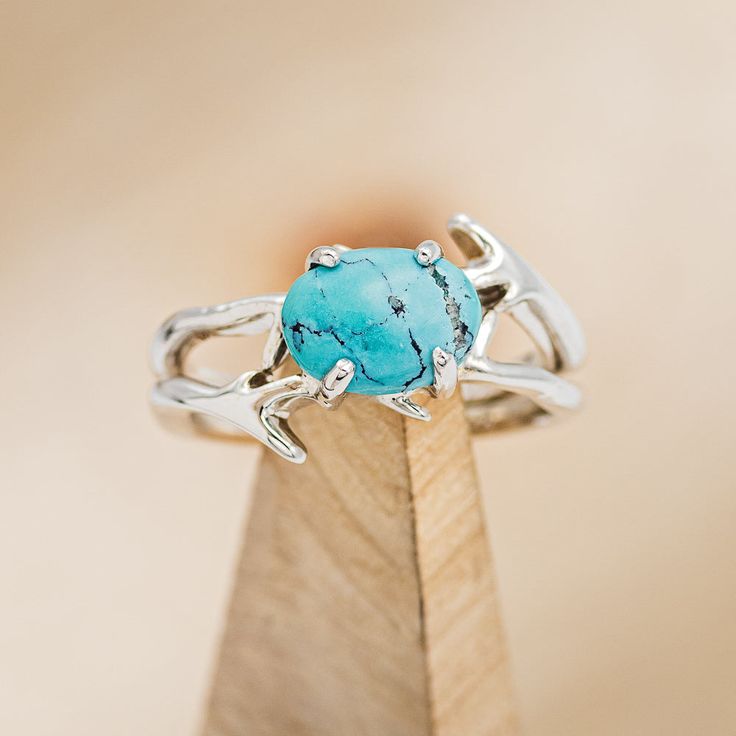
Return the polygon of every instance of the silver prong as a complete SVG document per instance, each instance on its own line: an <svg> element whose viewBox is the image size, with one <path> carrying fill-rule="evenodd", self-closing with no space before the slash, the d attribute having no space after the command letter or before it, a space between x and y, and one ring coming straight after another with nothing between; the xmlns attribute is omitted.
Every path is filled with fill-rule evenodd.
<svg viewBox="0 0 736 736"><path fill-rule="evenodd" d="M415 258L420 265L425 267L435 262L443 257L443 251L441 247L437 242L430 240L425 240L415 248Z"/></svg>
<svg viewBox="0 0 736 736"><path fill-rule="evenodd" d="M446 352L439 347L435 347L432 354L434 370L434 380L432 388L433 395L438 398L449 398L453 393L456 387L458 378L458 370L456 361L454 355Z"/></svg>
<svg viewBox="0 0 736 736"><path fill-rule="evenodd" d="M333 268L339 264L341 251L348 250L343 246L335 245L333 246L320 246L313 249L308 255L305 262L305 271L309 271L314 268L321 266L328 268Z"/></svg>
<svg viewBox="0 0 736 736"><path fill-rule="evenodd" d="M344 394L354 375L355 371L355 365L349 360L344 358L337 361L333 367L328 372L321 381L317 397L319 401L329 408L335 408Z"/></svg>
<svg viewBox="0 0 736 736"><path fill-rule="evenodd" d="M400 394L383 395L374 397L383 405L405 416L422 421L431 421L431 414L425 409L411 400L406 394L398 393Z"/></svg>

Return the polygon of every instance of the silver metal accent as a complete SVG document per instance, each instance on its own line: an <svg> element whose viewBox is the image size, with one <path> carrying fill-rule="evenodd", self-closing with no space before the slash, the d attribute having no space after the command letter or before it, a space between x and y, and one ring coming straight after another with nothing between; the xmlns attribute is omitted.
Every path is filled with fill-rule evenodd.
<svg viewBox="0 0 736 736"><path fill-rule="evenodd" d="M582 400L578 388L556 374L579 366L585 357L585 340L576 318L558 294L508 246L466 215L454 215L447 224L451 236L469 261L463 269L479 295L484 315L473 346L460 367L453 356L437 346L432 353L434 376L432 386L405 393L372 397L385 406L407 417L429 422L430 412L412 399L421 391L437 398L450 397L459 381L470 426L476 432L538 421L548 415L577 408ZM302 463L306 458L305 446L288 425L292 412L311 403L330 410L340 405L356 369L348 358L339 359L321 380L301 372L277 378L275 374L289 354L281 329L281 310L285 294L271 294L209 307L183 310L166 321L156 333L151 350L151 364L158 378L151 395L152 403L162 420L187 418L186 427L200 431L254 438L292 462ZM267 333L260 370L246 372L235 378L219 379L186 373L187 355L198 342L217 336L246 336ZM495 361L486 354L500 316L508 314L528 335L537 350L537 358L511 363ZM346 246L337 245L315 248L306 259L305 270L317 267L335 268ZM425 241L415 248L415 259L425 267L444 256L441 247L434 241Z"/></svg>
<svg viewBox="0 0 736 736"><path fill-rule="evenodd" d="M301 376L289 376L285 378L261 383L263 374L259 372L247 372L221 387L207 385L199 381L183 376L173 377L157 383L152 392L152 403L159 411L172 410L183 410L189 413L195 428L222 434L229 434L221 422L227 422L240 433L246 433L269 447L288 460L300 463L306 459L306 453L303 443L289 430L287 422L288 416L279 413L281 396L289 396L302 390L305 399L312 393L304 388L304 383Z"/></svg>
<svg viewBox="0 0 736 736"><path fill-rule="evenodd" d="M340 260L340 254L350 249L348 247L336 244L332 246L320 246L312 250L308 255L305 262L305 272L319 266L330 268L337 266Z"/></svg>
<svg viewBox="0 0 736 736"><path fill-rule="evenodd" d="M339 360L321 381L302 373L275 379L272 373L282 362L287 353L281 330L280 313L285 295L273 294L210 307L183 310L166 321L157 332L151 350L151 364L159 380L152 389L151 402L164 422L181 417L189 419L188 427L216 434L241 436L245 434L261 442L292 462L303 463L307 457L304 445L289 427L288 420L292 411L311 402L329 409L337 407L354 374L354 365L348 360ZM251 335L266 332L268 333L261 371L248 371L222 385L214 385L203 377L185 375L185 358L197 342L219 335Z"/></svg>
<svg viewBox="0 0 736 736"><path fill-rule="evenodd" d="M157 377L162 378L180 374L186 357L193 347L202 340L212 336L248 336L270 331L277 334L269 334L269 349L264 352L263 370L271 371L276 369L287 353L281 346L283 339L280 333L280 312L285 294L268 294L263 296L242 299L210 307L186 309L178 312L160 326L155 336L151 348L151 365Z"/></svg>
<svg viewBox="0 0 736 736"><path fill-rule="evenodd" d="M440 245L436 242L432 240L425 240L415 248L415 258L419 264L425 267L435 262L443 257L443 251Z"/></svg>
<svg viewBox="0 0 736 736"><path fill-rule="evenodd" d="M327 408L332 409L337 407L344 397L344 394L355 373L355 366L349 359L339 359L322 380L315 397L321 404Z"/></svg>
<svg viewBox="0 0 736 736"><path fill-rule="evenodd" d="M432 354L434 371L434 379L431 392L434 397L443 399L448 398L454 393L458 380L458 367L454 355L446 352L439 347L435 347Z"/></svg>
<svg viewBox="0 0 736 736"><path fill-rule="evenodd" d="M389 394L374 397L378 402L391 409L405 416L422 421L431 421L431 415L428 410L414 402L411 398L409 394L399 393L397 394Z"/></svg>
<svg viewBox="0 0 736 736"><path fill-rule="evenodd" d="M460 371L467 414L473 430L478 432L533 422L545 415L578 408L582 400L579 389L556 374L579 367L586 354L585 339L577 319L562 299L518 254L483 227L466 215L458 214L449 219L448 232L469 261L464 270L479 295L483 309L483 321L471 352ZM528 335L537 349L539 359L513 363L494 362L486 355L499 315L509 314ZM526 398L520 402L519 395Z"/></svg>

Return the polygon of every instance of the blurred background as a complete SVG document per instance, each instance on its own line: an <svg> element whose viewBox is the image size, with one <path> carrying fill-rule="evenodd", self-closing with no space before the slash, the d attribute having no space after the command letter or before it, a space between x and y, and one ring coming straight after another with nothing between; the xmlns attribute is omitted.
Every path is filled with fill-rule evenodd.
<svg viewBox="0 0 736 736"><path fill-rule="evenodd" d="M725 0L584 2L166 2L9 2L0 5L0 290L3 398L0 431L0 732L18 736L179 736L196 733L259 451L255 447L184 439L163 433L147 411L149 337L162 319L182 307L288 288L309 249L321 243L413 245L428 237L449 245L443 222L455 210L467 211L516 248L565 296L586 324L591 356L580 378L588 399L584 413L547 429L476 440L523 724L529 736L732 736L736 731L736 469L734 457L734 196L736 192L736 5Z"/></svg>

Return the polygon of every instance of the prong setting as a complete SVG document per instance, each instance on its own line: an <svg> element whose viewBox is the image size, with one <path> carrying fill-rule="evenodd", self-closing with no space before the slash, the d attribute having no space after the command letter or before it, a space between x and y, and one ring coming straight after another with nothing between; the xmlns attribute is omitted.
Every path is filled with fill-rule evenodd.
<svg viewBox="0 0 736 736"><path fill-rule="evenodd" d="M305 271L309 271L314 268L321 266L328 268L333 268L339 264L340 258L340 246L320 246L310 251L305 262Z"/></svg>
<svg viewBox="0 0 736 736"><path fill-rule="evenodd" d="M337 361L324 377L320 383L319 387L315 397L319 402L328 408L335 408L341 401L355 373L355 365L349 360L344 358Z"/></svg>
<svg viewBox="0 0 736 736"><path fill-rule="evenodd" d="M439 347L435 347L432 354L434 370L434 380L431 391L436 398L449 398L453 393L456 387L458 379L458 367L454 355L446 352Z"/></svg>
<svg viewBox="0 0 736 736"><path fill-rule="evenodd" d="M441 246L437 242L430 240L426 240L419 244L415 249L415 259L421 266L426 267L432 264L444 256Z"/></svg>
<svg viewBox="0 0 736 736"><path fill-rule="evenodd" d="M426 422L431 421L431 414L423 407L414 402L407 394L400 393L398 394L381 395L375 397L378 402L391 409L401 414L410 418Z"/></svg>
<svg viewBox="0 0 736 736"><path fill-rule="evenodd" d="M585 340L577 320L562 299L514 251L469 217L457 214L448 224L450 234L469 262L458 274L450 261L433 266L444 255L441 246L432 240L392 255L390 249L369 249L356 257L347 255L350 249L338 244L313 249L305 261L306 273L296 281L289 294L269 294L206 307L181 310L159 328L152 349L152 363L158 379L152 393L153 404L166 418L175 411L191 418L190 429L237 436L249 435L291 462L305 462L305 447L288 425L292 413L313 402L328 410L338 407L348 389L366 395L406 417L428 421L431 413L412 398L419 391L440 398L450 397L461 380L466 413L475 432L538 421L543 415L576 408L580 403L580 391L555 373L578 366L585 356ZM244 336L268 332L260 371L247 371L234 380L199 379L186 375L186 356L195 343L214 336ZM363 286L376 283L389 297L379 308L381 320L365 317L365 325L380 325L387 337L386 345L410 346L417 358L390 363L382 351L379 372L372 369L373 349L352 338L361 336L359 307ZM495 362L486 354L498 317L508 313L530 337L541 358L533 363ZM433 320L443 329L449 316L454 340L432 350ZM274 374L291 352L302 371L282 378ZM423 307L423 295L436 303L439 286L445 302L428 315ZM330 351L334 364L325 375L322 347ZM332 274L311 272L318 267L336 269ZM333 297L330 303L317 308L329 292ZM376 382L387 392L375 395ZM418 286L406 299L409 284ZM350 311L337 309L348 302ZM417 264L427 270L417 274Z"/></svg>

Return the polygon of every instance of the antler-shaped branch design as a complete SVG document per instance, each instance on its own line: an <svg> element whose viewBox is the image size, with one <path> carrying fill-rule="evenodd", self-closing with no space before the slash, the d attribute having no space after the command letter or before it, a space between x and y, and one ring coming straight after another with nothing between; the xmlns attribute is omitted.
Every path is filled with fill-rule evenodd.
<svg viewBox="0 0 736 736"><path fill-rule="evenodd" d="M514 399L506 394L491 394L469 390L464 392L467 399L479 407L479 411L468 411L474 429L479 430L497 426L530 421L541 414L574 409L580 405L582 395L576 386L555 374L561 371L576 368L583 362L586 350L585 339L577 319L555 290L512 249L466 215L458 213L448 221L448 232L469 261L463 270L478 292L483 309L481 329L460 373L460 381L479 384L526 397L532 401L525 406L511 400L508 412L497 399ZM505 363L492 360L486 354L496 328L499 316L507 312L529 336L541 356L541 366L530 363ZM489 411L489 404L499 402L495 418Z"/></svg>
<svg viewBox="0 0 736 736"><path fill-rule="evenodd" d="M511 249L465 215L455 215L448 224L449 232L469 261L464 270L479 295L483 311L481 329L462 367L457 366L454 356L437 347L432 354L434 382L426 389L373 397L387 407L412 418L428 421L431 414L411 398L420 390L442 399L452 394L459 380L465 383L466 410L475 430L527 421L541 414L577 407L581 399L578 389L555 373L579 365L585 354L584 338L575 317L556 292ZM152 391L152 402L160 413L187 411L197 429L240 435L246 433L290 461L300 463L306 459L306 448L287 423L292 412L312 402L331 410L340 404L356 369L349 359L339 359L321 380L302 372L277 379L274 374L289 353L280 327L284 294L271 294L209 307L183 310L166 321L157 332L150 355L158 381ZM214 336L246 336L267 333L260 371L248 371L222 385L185 374L185 358L196 343ZM507 312L528 333L542 357L542 365L495 362L485 355L500 315ZM346 246L325 246L314 249L307 258L306 269L337 266ZM443 256L441 247L433 241L425 241L416 247L415 256L420 265L428 266ZM509 393L532 399L524 407L509 401ZM473 391L472 383L487 388Z"/></svg>
<svg viewBox="0 0 736 736"><path fill-rule="evenodd" d="M183 409L191 413L192 420L204 428L222 433L244 432L271 448L287 460L300 463L306 459L306 451L303 444L289 428L288 418L291 411L304 403L315 402L328 409L336 408L355 370L350 360L340 360L321 382L303 373L275 379L274 372L282 363L288 352L281 332L280 313L285 295L273 294L264 296L244 299L217 306L184 310L174 315L162 325L155 337L152 349L152 362L159 379L152 392L152 403L159 409ZM268 335L263 354L261 371L247 371L223 386L214 386L207 382L184 375L184 361L188 353L197 342L216 335L229 336L255 335L267 331Z"/></svg>

